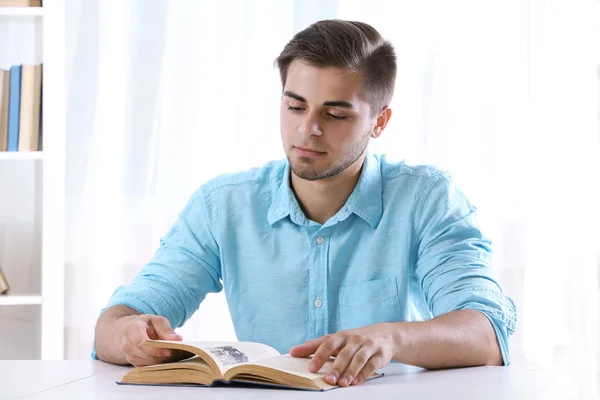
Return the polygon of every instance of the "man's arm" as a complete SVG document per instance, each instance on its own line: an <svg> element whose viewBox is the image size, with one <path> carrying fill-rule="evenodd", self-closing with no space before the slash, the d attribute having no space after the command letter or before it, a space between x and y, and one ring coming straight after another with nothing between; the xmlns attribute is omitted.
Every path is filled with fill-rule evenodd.
<svg viewBox="0 0 600 400"><path fill-rule="evenodd" d="M325 378L329 383L344 386L361 383L379 369L386 367L392 359L402 363L429 369L491 365L502 365L502 358L495 333L489 321L482 313L472 310L462 310L452 312L428 321L383 323L350 330L342 331L316 339L290 349L290 354L295 357L307 357L314 354L309 370L313 373L319 371L331 355L336 357Z"/></svg>
<svg viewBox="0 0 600 400"><path fill-rule="evenodd" d="M503 361L494 329L485 315L475 310L462 310L451 312L428 321L416 322L402 322L390 323L394 352L392 358L399 362L429 369L435 369L470 366L502 365Z"/></svg>
<svg viewBox="0 0 600 400"><path fill-rule="evenodd" d="M169 231L161 240L161 244L150 261L137 275L131 284L117 288L98 319L96 332L95 345L102 348L92 350L92 358L104 357L106 361L122 363L123 357L121 345L125 344L125 353L142 359L144 354L137 353L137 349L128 346L136 346L146 338L159 339L161 335L151 335L154 329L167 331L180 326L197 310L207 293L222 291L219 249L213 229L217 225L216 205L212 203L211 192L207 185L203 185L191 198ZM142 365L151 360L140 360L136 358L137 364ZM143 335L141 325L147 325L147 333ZM131 315L136 310L140 316ZM127 329L133 329L136 333L132 333ZM117 336L113 339L109 338L113 334Z"/></svg>
<svg viewBox="0 0 600 400"><path fill-rule="evenodd" d="M482 325L492 329L501 353L503 364L508 365L510 361L509 340L515 329L516 321L516 311L513 301L502 292L496 273L492 265L492 249L491 242L483 233L477 221L476 210L450 177L443 176L429 186L416 212L415 225L415 234L418 239L416 270L416 274L428 305L434 317L442 317L459 310L469 310L476 311L487 320L488 324L476 324L474 320L465 321L465 328L472 334L468 337L473 345L485 341L490 342L489 329L481 329Z"/></svg>

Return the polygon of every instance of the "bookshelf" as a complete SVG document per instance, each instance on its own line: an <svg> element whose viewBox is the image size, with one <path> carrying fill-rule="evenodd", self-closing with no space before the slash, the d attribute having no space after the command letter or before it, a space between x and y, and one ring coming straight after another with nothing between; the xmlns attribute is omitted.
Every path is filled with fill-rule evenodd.
<svg viewBox="0 0 600 400"><path fill-rule="evenodd" d="M42 88L42 151L22 152L0 152L0 244L0 265L11 288L7 295L0 295L0 359L32 359L59 360L64 358L64 269L65 141L65 6L63 0L43 0L43 7L0 7L0 34L3 44L0 48L0 69L6 69L12 64L43 64Z"/></svg>
<svg viewBox="0 0 600 400"><path fill-rule="evenodd" d="M43 16L44 12L43 7L0 7L0 16L15 17L39 17Z"/></svg>
<svg viewBox="0 0 600 400"><path fill-rule="evenodd" d="M7 160L39 160L43 159L43 151L37 151L35 152L0 152L0 161Z"/></svg>
<svg viewBox="0 0 600 400"><path fill-rule="evenodd" d="M39 295L22 295L8 294L0 297L0 305L4 306L9 305L23 306L24 305L42 305L42 297Z"/></svg>

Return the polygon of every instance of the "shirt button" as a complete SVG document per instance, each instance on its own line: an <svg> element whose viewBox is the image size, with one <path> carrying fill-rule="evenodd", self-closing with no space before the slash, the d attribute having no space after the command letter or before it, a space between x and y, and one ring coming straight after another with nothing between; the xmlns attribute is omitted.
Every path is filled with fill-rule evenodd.
<svg viewBox="0 0 600 400"><path fill-rule="evenodd" d="M324 238L321 236L320 235L317 239L317 241L318 245L322 245L324 242Z"/></svg>
<svg viewBox="0 0 600 400"><path fill-rule="evenodd" d="M322 305L322 301L318 298L317 298L314 303L315 307L320 308Z"/></svg>

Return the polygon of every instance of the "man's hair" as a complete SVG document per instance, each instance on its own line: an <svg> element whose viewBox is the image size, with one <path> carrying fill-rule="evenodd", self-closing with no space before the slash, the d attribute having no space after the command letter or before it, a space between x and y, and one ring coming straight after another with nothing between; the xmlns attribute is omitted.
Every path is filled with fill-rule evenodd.
<svg viewBox="0 0 600 400"><path fill-rule="evenodd" d="M298 33L288 42L279 56L275 61L280 72L283 88L285 85L289 66L294 59L299 59L313 66L321 68L328 67L338 67L347 69L350 73L359 73L362 79L361 97L371 106L371 116L376 116L389 104L393 96L396 74L396 58L395 51L391 43L383 39L379 33L371 26L362 22L338 20L323 20L315 23Z"/></svg>

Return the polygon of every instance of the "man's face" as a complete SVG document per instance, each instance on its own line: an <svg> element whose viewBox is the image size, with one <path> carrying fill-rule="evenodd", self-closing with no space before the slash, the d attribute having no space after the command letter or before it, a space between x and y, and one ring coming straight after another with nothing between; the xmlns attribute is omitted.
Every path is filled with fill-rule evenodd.
<svg viewBox="0 0 600 400"><path fill-rule="evenodd" d="M289 67L280 110L281 132L284 149L293 173L300 178L311 181L333 177L342 172L359 159L366 150L373 126L374 119L370 117L370 106L359 96L361 89L361 77L356 74L350 74L347 70L338 68L320 68L309 65L300 60L294 60Z"/></svg>

